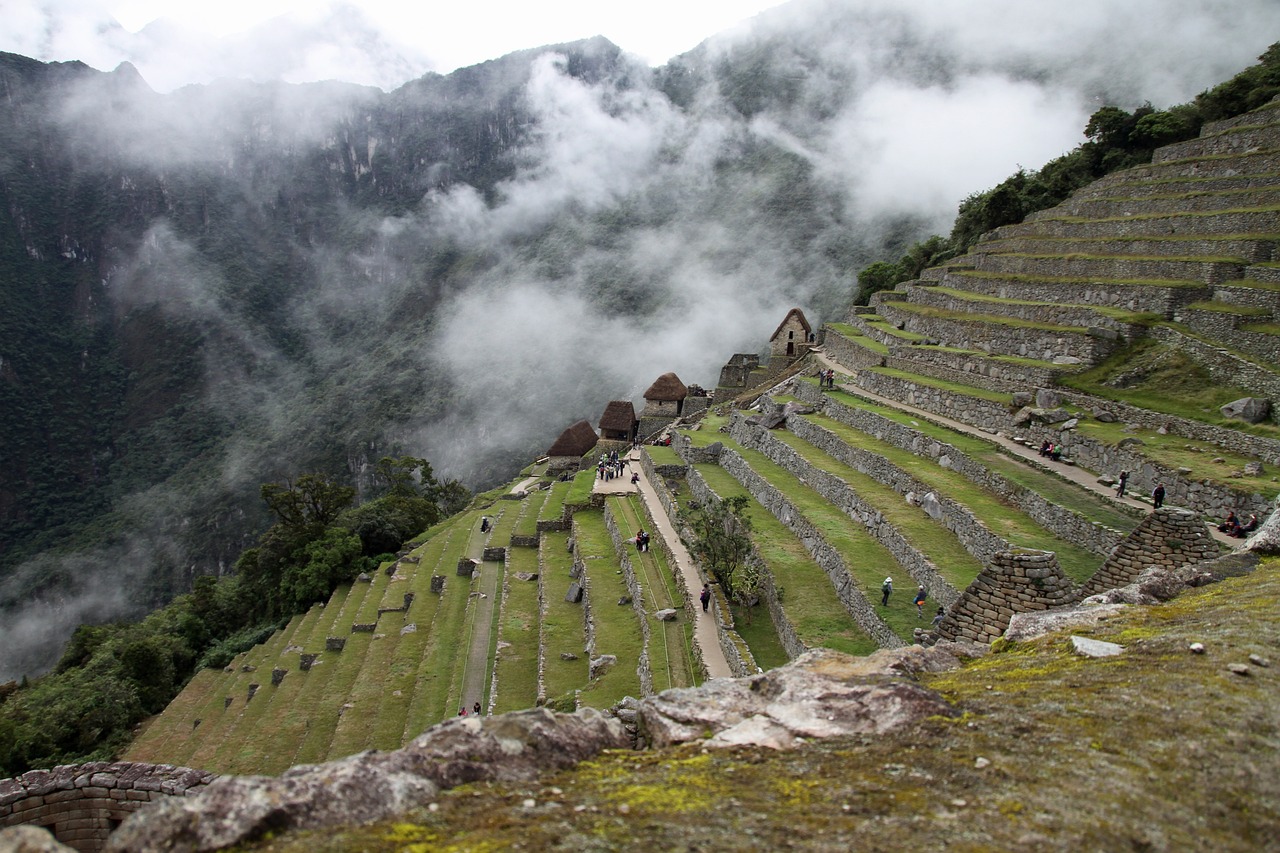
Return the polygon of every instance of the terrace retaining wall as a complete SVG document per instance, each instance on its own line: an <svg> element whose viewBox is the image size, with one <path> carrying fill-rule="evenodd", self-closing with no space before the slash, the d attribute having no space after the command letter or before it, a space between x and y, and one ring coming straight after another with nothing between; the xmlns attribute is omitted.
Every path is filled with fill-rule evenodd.
<svg viewBox="0 0 1280 853"><path fill-rule="evenodd" d="M1074 584L1065 576L1052 553L1027 549L999 553L991 564L980 573L965 591L956 605L947 612L938 627L937 636L949 640L968 640L987 645L1002 635L1014 613L1045 610L1068 605L1077 599L1077 590Z"/></svg>

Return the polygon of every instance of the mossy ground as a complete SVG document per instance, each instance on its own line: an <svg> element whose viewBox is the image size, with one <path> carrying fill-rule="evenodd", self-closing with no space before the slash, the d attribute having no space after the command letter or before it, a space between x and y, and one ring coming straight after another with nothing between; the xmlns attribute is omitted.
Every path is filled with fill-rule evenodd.
<svg viewBox="0 0 1280 853"><path fill-rule="evenodd" d="M663 751L607 753L572 770L525 785L472 784L444 794L437 807L373 826L281 837L252 849L312 853L337 850L759 850L772 849L1125 850L1274 850L1280 832L1280 619L1280 559L1272 559L1252 575L1191 592L1166 605L1133 609L1093 630L1090 635L1126 645L1122 657L1092 661L1068 654L1066 633L1015 645L956 671L923 679L965 712L956 720L933 718L912 730L892 735L819 741L785 752L748 748L708 751L695 744ZM1233 675L1226 665L1246 662L1250 653L1271 659L1271 667L1250 666L1248 676ZM1202 656L1187 650L1193 640L1207 646Z"/></svg>

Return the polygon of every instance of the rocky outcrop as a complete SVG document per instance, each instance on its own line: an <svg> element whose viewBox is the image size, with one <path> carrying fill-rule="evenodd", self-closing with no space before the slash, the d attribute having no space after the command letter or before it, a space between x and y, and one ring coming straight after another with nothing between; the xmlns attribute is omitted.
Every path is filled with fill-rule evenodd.
<svg viewBox="0 0 1280 853"><path fill-rule="evenodd" d="M107 851L171 850L176 851L211 851L253 840L269 832L360 823L389 817L434 800L440 790L475 781L516 781L534 778L541 772L565 768L608 749L630 747L630 740L619 721L591 709L565 715L539 709L494 716L451 719L432 728L403 749L386 753L372 751L325 764L297 766L279 777L221 777L197 797L165 800L129 819L108 841Z"/></svg>
<svg viewBox="0 0 1280 853"><path fill-rule="evenodd" d="M1275 509L1261 526L1243 545L1243 550L1260 554L1280 554L1280 500L1278 498Z"/></svg>
<svg viewBox="0 0 1280 853"><path fill-rule="evenodd" d="M883 661L878 665L825 648L807 652L789 665L748 679L714 679L698 688L672 689L639 702L639 733L651 746L662 747L695 740L707 746L759 745L774 748L790 748L805 739L860 734L881 734L906 728L929 716L956 716L960 713L938 694L911 681L886 677L894 663ZM934 654L939 660L950 652L942 650Z"/></svg>

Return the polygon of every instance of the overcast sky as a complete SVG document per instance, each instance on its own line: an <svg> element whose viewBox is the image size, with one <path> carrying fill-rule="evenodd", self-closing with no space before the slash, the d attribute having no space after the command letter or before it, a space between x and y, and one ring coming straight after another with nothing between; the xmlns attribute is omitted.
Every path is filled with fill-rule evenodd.
<svg viewBox="0 0 1280 853"><path fill-rule="evenodd" d="M390 88L429 71L444 73L517 50L601 35L655 66L767 8L778 5L781 0L650 0L644 3L609 3L596 0L545 0L539 3L518 3L507 0L407 3L396 0L354 0L348 3L307 0L220 0L208 2L169 0L0 0L0 49L48 61L77 59L107 71L126 59L134 63L153 88L165 92L187 83L204 83L218 76L280 77L291 82L338 79Z"/></svg>

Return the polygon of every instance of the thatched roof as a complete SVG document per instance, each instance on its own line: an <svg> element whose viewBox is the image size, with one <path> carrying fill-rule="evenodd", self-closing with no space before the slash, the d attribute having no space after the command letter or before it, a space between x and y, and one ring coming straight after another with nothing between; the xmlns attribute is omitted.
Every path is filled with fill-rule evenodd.
<svg viewBox="0 0 1280 853"><path fill-rule="evenodd" d="M628 432L634 428L637 422L637 418L633 404L629 401L615 401L608 402L598 424L599 429L604 430L621 431Z"/></svg>
<svg viewBox="0 0 1280 853"><path fill-rule="evenodd" d="M687 388L673 372L668 372L658 378L643 395L645 400L663 402L684 400L687 395Z"/></svg>
<svg viewBox="0 0 1280 853"><path fill-rule="evenodd" d="M581 457L595 447L599 438L587 420L580 420L564 430L546 454L553 457L563 456Z"/></svg>
<svg viewBox="0 0 1280 853"><path fill-rule="evenodd" d="M779 335L793 315L797 317L806 336L812 333L812 329L803 312L798 308L792 308L787 314L774 332L770 337L771 341Z"/></svg>

